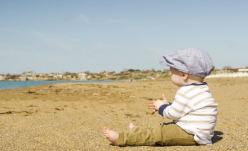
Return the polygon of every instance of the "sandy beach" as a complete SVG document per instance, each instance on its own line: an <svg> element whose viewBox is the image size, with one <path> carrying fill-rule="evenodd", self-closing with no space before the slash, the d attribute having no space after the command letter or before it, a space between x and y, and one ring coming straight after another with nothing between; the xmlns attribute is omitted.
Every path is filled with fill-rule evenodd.
<svg viewBox="0 0 248 151"><path fill-rule="evenodd" d="M214 78L210 79L206 79L214 98L219 105L218 110L218 119L213 140L214 144L207 146L177 146L151 147L147 146L135 147L117 147L110 145L109 141L103 136L102 131L104 126L117 131L128 131L128 124L132 121L135 125L146 126L151 126L170 121L161 117L158 113L151 115L150 111L147 107L148 102L159 98L164 93L167 99L172 101L177 88L169 79L146 81L120 82L106 83L80 83L54 84L18 89L0 91L0 150L4 151L43 150L53 150L64 151L71 150L75 151L79 150L100 151L125 151L129 150L138 151L177 150L216 150L248 150L248 78Z"/></svg>

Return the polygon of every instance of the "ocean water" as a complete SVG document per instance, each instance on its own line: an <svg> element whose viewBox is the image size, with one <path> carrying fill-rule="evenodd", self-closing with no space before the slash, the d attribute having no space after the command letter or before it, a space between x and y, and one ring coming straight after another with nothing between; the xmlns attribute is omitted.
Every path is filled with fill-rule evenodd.
<svg viewBox="0 0 248 151"><path fill-rule="evenodd" d="M34 86L49 84L60 83L96 83L109 82L113 82L115 81L105 80L101 80L97 81L0 81L0 91L2 90L11 89L27 87Z"/></svg>

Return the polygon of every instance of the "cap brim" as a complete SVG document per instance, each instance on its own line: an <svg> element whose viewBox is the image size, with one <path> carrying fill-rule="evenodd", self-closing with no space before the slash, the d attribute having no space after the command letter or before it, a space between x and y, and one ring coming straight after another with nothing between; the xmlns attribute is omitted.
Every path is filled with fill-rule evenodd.
<svg viewBox="0 0 248 151"><path fill-rule="evenodd" d="M163 55L163 59L162 57L160 61L159 60L160 65L167 66L168 66L168 65L164 56Z"/></svg>

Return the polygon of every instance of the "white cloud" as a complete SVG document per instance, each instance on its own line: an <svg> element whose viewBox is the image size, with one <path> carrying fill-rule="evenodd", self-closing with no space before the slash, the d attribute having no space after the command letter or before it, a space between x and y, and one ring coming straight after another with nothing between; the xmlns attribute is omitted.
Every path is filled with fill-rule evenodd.
<svg viewBox="0 0 248 151"><path fill-rule="evenodd" d="M79 19L80 19L89 24L91 24L92 23L86 15L82 14L79 15Z"/></svg>

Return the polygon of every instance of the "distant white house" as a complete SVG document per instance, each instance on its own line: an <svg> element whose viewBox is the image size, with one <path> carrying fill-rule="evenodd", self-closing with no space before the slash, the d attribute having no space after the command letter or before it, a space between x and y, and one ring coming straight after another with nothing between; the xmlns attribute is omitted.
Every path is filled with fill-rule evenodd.
<svg viewBox="0 0 248 151"><path fill-rule="evenodd" d="M227 77L248 77L248 69L244 69L240 68L241 69L232 69L219 71L214 74L209 75L209 76L206 77L208 78L212 78Z"/></svg>
<svg viewBox="0 0 248 151"><path fill-rule="evenodd" d="M247 72L248 74L248 69L238 69L238 72Z"/></svg>
<svg viewBox="0 0 248 151"><path fill-rule="evenodd" d="M60 73L51 73L47 75L48 79L51 80L59 80L63 78L63 75Z"/></svg>
<svg viewBox="0 0 248 151"><path fill-rule="evenodd" d="M26 76L22 75L19 77L20 82L21 81L26 81L27 80Z"/></svg>
<svg viewBox="0 0 248 151"><path fill-rule="evenodd" d="M57 78L62 79L63 78L63 74L59 73L57 73Z"/></svg>
<svg viewBox="0 0 248 151"><path fill-rule="evenodd" d="M31 80L35 80L33 79L37 76L36 75L34 72L30 71L31 72L23 72L19 78L21 81Z"/></svg>
<svg viewBox="0 0 248 151"><path fill-rule="evenodd" d="M83 72L82 73L78 73L78 76L79 80L87 80L87 77L86 79L87 74Z"/></svg>
<svg viewBox="0 0 248 151"><path fill-rule="evenodd" d="M4 75L0 75L0 81L1 81L5 80L5 76Z"/></svg>

